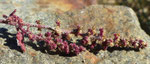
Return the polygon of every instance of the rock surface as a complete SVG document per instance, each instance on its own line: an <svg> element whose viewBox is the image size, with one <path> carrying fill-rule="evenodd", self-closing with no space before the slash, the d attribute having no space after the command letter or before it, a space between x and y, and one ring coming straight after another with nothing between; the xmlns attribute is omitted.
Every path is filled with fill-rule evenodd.
<svg viewBox="0 0 150 64"><path fill-rule="evenodd" d="M100 5L95 5L84 8L85 9L70 11L61 13L56 10L49 8L42 9L36 4L36 0L8 0L1 0L0 3L0 15L4 14L8 14L14 10L14 9L18 9L16 15L20 16L25 22L34 23L36 19L37 20L41 20L43 25L48 25L52 27L55 27L55 20L60 19L62 24L61 28L65 30L70 30L76 27L75 26L75 25L79 25L83 26L83 31L87 31L87 27L90 28L94 26L95 26L97 30L99 27L103 27L105 30L107 37L112 37L113 32L114 33L120 33L123 38L138 38L142 39L148 43L148 47L139 51L122 49L124 50L117 49L105 50L107 51L101 50L96 54L91 53L87 51L80 54L76 56L69 57L65 56L63 56L60 54L50 53L46 53L42 51L41 52L42 48L40 48L33 42L29 42L28 39L25 40L26 44L27 51L25 53L21 53L19 48L16 43L15 36L14 36L16 32L13 26L6 25L4 24L0 24L0 64L137 64L150 64L150 51L149 53L150 47L150 39L148 35L140 28L140 25L136 16L132 9L128 7L120 6ZM36 33L38 33L35 28L30 29Z"/></svg>

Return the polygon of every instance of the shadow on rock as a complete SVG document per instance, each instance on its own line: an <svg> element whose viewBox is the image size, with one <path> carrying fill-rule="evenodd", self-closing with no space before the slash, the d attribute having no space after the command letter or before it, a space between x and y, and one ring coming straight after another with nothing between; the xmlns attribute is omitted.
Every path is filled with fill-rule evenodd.
<svg viewBox="0 0 150 64"><path fill-rule="evenodd" d="M140 50L136 48L132 48L128 47L129 48L125 47L120 48L122 47L108 47L107 51L111 52L112 53L114 51L123 51L121 50L129 51L133 51L138 52ZM102 46L98 46L96 47L91 51L89 51L95 54L98 54L99 51L104 49L103 48Z"/></svg>
<svg viewBox="0 0 150 64"><path fill-rule="evenodd" d="M73 53L67 54L64 53L59 51L50 51L48 47L48 46L45 45L44 41L40 41L42 42L38 42L37 44L30 42L25 43L29 46L31 46L34 50L39 51L45 54L56 55L62 56L65 57L72 57L77 55Z"/></svg>
<svg viewBox="0 0 150 64"><path fill-rule="evenodd" d="M32 42L27 42L26 45L31 46L34 50L39 51L40 51L45 54L56 55L67 57L70 57L75 56L77 55L73 53L67 54L63 53L59 51L50 51L48 47L47 47L43 41L39 42L36 44ZM4 28L0 28L0 37L6 39L5 41L6 43L4 45L9 47L10 49L14 49L20 52L22 52L21 48L19 47L21 46L17 46L16 35L17 34L12 34L7 32L8 30ZM113 47L109 47L107 50L107 51L112 52L116 50L120 51L123 50L129 51L134 50L135 51L139 51L139 49L131 48L127 48ZM103 50L102 46L98 46L96 47L91 51L90 52L94 54L96 54L101 50Z"/></svg>
<svg viewBox="0 0 150 64"><path fill-rule="evenodd" d="M5 28L0 28L0 37L7 40L5 40L6 43L4 45L9 47L11 49L18 50L16 51L22 52L20 47L18 46L17 45L16 36L15 35L17 34L13 34L6 32L9 30Z"/></svg>

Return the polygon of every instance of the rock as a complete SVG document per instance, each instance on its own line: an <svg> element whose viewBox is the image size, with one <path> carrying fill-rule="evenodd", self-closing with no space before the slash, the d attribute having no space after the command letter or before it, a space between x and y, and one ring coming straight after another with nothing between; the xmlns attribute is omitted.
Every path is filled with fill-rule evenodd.
<svg viewBox="0 0 150 64"><path fill-rule="evenodd" d="M90 5L98 3L97 2L97 0L36 0L36 3L38 7L35 9L39 10L43 9L44 10L45 9L46 11L47 8L59 11L67 11L76 9L80 9Z"/></svg>
<svg viewBox="0 0 150 64"><path fill-rule="evenodd" d="M23 6L23 9L29 8L33 8L31 9L38 12L39 11L47 11L51 10L56 11L63 12L71 10L80 9L90 5L97 4L97 0L29 0L27 1L23 0L19 0L9 1L1 0L0 3L4 5L6 4L9 8L9 6L16 8L22 8ZM11 5L8 5L9 4Z"/></svg>
<svg viewBox="0 0 150 64"><path fill-rule="evenodd" d="M148 43L148 47L139 51L122 49L124 50L117 49L105 50L107 51L101 50L96 54L91 53L87 51L83 52L76 56L68 57L60 55L62 54L50 53L46 53L40 50L44 49L39 47L33 42L29 42L28 39L25 39L25 43L26 45L27 51L24 53L19 52L20 48L17 46L15 36L16 32L14 27L12 26L7 25L3 24L0 24L0 64L83 64L87 63L92 64L104 64L102 63L110 64L114 63L115 64L133 64L137 63L142 64L149 64L150 62L150 52L148 52L150 49L150 39L148 35L140 28L140 25L136 16L134 12L131 8L122 6L101 5L96 5L90 6L80 10L76 10L60 13L50 8L45 8L45 10L39 10L42 9L38 7L35 0L25 0L27 1L20 0L16 0L10 1L12 0L4 1L6 0L1 0L0 3L0 15L4 14L8 14L12 12L14 9L18 9L16 15L20 16L25 22L34 23L36 19L37 20L41 20L43 25L48 25L52 27L55 27L55 20L60 19L62 24L61 25L61 29L66 30L70 30L76 27L76 25L80 25L83 26L83 32L86 32L88 28L95 26L98 31L98 28L102 27L104 28L106 33L105 33L107 37L112 37L113 32L114 33L120 33L122 38L139 38L144 40L144 41ZM30 29L35 33L38 33L35 28ZM43 30L43 32L45 31L47 30ZM34 10L37 9L36 11ZM41 44L43 43L38 43Z"/></svg>

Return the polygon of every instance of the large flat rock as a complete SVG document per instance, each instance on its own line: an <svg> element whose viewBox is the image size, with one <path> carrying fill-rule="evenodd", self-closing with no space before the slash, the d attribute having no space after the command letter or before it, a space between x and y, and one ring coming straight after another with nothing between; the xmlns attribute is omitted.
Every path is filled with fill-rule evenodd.
<svg viewBox="0 0 150 64"><path fill-rule="evenodd" d="M100 5L95 5L87 7L83 9L70 11L60 13L59 11L49 8L41 9L41 11L39 6L37 5L35 0L25 0L27 1L20 0L22 1L16 0L11 1L13 0L4 1L6 0L1 0L0 3L0 15L4 14L8 14L12 12L15 8L17 11L16 15L20 16L25 22L34 23L36 19L37 20L41 20L43 25L48 25L52 27L55 27L55 20L60 19L62 24L60 29L66 30L70 30L76 27L76 25L80 25L83 26L83 32L87 31L87 29L92 27L95 26L97 30L101 27L103 27L104 28L106 33L105 33L107 37L112 37L113 32L114 33L120 33L122 38L138 38L142 39L146 42L148 43L148 47L139 51L122 49L123 50L115 49L110 50L112 51L105 50L107 51L101 50L96 54L91 53L87 51L80 54L76 56L71 57L65 56L60 55L62 54L49 53L41 52L42 48L40 48L36 47L36 43L32 42L30 42L26 39L25 41L27 50L25 53L21 53L19 48L16 43L15 36L14 36L16 32L15 27L3 24L0 24L0 64L104 64L102 63L109 64L136 64L134 63L143 64L150 64L150 39L148 35L142 30L138 21L138 19L134 12L131 8L123 6ZM31 29L33 32L38 33L34 27L33 29ZM43 32L45 31L44 29Z"/></svg>

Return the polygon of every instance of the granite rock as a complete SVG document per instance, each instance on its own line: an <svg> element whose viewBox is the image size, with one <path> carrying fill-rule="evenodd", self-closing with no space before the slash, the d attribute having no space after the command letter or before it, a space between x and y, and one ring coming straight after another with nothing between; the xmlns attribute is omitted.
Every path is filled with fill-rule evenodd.
<svg viewBox="0 0 150 64"><path fill-rule="evenodd" d="M55 27L55 20L60 19L62 24L61 25L61 29L66 30L70 30L77 27L75 25L79 25L83 26L83 32L86 32L88 28L95 26L98 31L98 28L102 27L104 28L106 33L105 33L107 37L112 37L113 32L114 33L120 33L122 38L138 38L142 39L146 42L148 43L148 47L139 51L122 49L114 49L103 51L105 50L101 50L96 54L91 53L87 51L83 52L76 56L64 56L60 54L50 53L46 53L40 50L44 49L39 47L38 48L37 43L33 42L30 42L26 37L25 42L27 50L25 53L21 53L19 48L16 43L15 34L16 34L15 27L3 24L0 24L0 64L137 64L149 64L150 62L150 51L149 53L150 47L150 39L148 35L142 30L138 21L138 19L134 12L131 8L123 6L100 5L94 5L78 10L69 11L61 13L60 13L56 10L50 8L46 8L43 10L36 4L36 0L6 0L1 0L0 3L0 15L4 14L8 14L14 10L14 9L18 9L16 15L20 16L24 21L30 23L34 23L36 19L42 21L42 24L52 26L50 27ZM34 33L38 33L37 29L33 28L31 29ZM44 33L47 30L43 30ZM0 19L2 18L1 16Z"/></svg>

